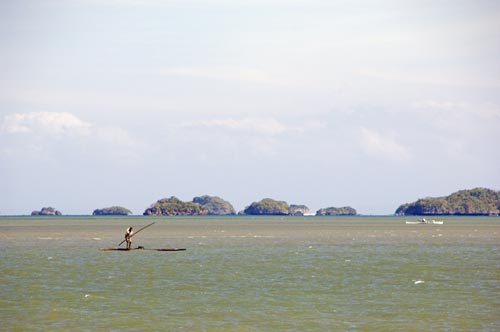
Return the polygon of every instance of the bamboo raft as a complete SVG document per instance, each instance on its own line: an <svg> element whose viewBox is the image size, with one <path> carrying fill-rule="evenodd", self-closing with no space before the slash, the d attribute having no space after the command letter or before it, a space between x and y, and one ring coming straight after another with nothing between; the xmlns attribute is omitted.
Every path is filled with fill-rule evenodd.
<svg viewBox="0 0 500 332"><path fill-rule="evenodd" d="M140 250L159 251L166 251L170 252L175 251L184 251L187 249L185 248L161 248L147 249L143 247L136 247L138 248L133 248L129 249L125 248L101 248L98 250L103 251L129 251Z"/></svg>
<svg viewBox="0 0 500 332"><path fill-rule="evenodd" d="M126 251L143 250L156 251L167 252L180 251L184 251L187 249L185 248L165 248L147 249L142 246L139 246L135 248L120 248L120 244L121 246L127 240L124 240L118 244L118 248L101 248L98 250L103 251ZM131 235L130 238L131 238L136 235L143 230L155 224L155 222L153 222L143 227Z"/></svg>

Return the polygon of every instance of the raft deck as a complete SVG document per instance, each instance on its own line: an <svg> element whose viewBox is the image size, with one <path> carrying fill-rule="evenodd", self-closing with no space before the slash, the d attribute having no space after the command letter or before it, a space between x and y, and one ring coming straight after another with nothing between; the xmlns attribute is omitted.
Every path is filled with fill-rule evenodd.
<svg viewBox="0 0 500 332"><path fill-rule="evenodd" d="M103 251L127 251L140 250L159 251L184 251L187 249L185 248L164 248L148 249L141 247L136 247L138 248L133 248L129 249L125 248L101 248L98 250Z"/></svg>

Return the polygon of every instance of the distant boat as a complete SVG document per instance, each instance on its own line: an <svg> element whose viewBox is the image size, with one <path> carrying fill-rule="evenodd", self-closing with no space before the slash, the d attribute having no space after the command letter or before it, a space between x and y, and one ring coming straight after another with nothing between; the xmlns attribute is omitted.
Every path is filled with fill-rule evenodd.
<svg viewBox="0 0 500 332"><path fill-rule="evenodd" d="M405 224L436 224L441 225L445 223L443 221L439 221L433 220L429 222L424 218L421 219L417 221L405 221Z"/></svg>

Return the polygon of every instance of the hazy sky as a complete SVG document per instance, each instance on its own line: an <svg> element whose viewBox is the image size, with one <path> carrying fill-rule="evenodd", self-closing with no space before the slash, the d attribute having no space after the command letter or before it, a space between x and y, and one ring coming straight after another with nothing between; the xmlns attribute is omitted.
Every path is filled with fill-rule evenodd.
<svg viewBox="0 0 500 332"><path fill-rule="evenodd" d="M457 190L477 187L500 188L500 1L423 0L245 0L7 0L0 3L0 214L27 214L51 205L65 214L89 214L96 209L120 204L139 215L156 200L174 195L186 201L203 194L217 195L231 202L237 210L266 197L309 206L313 212L322 207L350 205L363 214L392 214L400 204L428 196L444 196Z"/></svg>

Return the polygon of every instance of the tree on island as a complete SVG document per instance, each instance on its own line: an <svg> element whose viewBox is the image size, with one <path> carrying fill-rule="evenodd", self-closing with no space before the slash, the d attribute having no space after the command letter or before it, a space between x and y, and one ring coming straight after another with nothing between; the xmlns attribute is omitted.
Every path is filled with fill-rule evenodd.
<svg viewBox="0 0 500 332"><path fill-rule="evenodd" d="M316 212L316 216L353 216L357 215L357 211L353 208L348 206L344 207L338 207L340 208L335 207L323 208L319 210Z"/></svg>
<svg viewBox="0 0 500 332"><path fill-rule="evenodd" d="M305 205L301 205L291 204L289 207L289 215L294 216L302 216L309 213L310 211L310 209Z"/></svg>
<svg viewBox="0 0 500 332"><path fill-rule="evenodd" d="M399 215L498 215L500 212L500 191L496 191L484 188L474 188L476 189L458 191L445 197L431 197L420 199L412 203L407 203L398 207L395 213Z"/></svg>
<svg viewBox="0 0 500 332"><path fill-rule="evenodd" d="M133 213L129 210L123 207L117 206L112 206L114 207L110 207L99 209L97 209L93 211L93 215L97 216L110 215L128 215Z"/></svg>
<svg viewBox="0 0 500 332"><path fill-rule="evenodd" d="M158 201L145 210L144 215L180 216L186 215L190 215L194 216L199 215L235 215L235 210L231 204L218 196L203 195L203 196L194 197L192 202L185 202L174 196L158 200Z"/></svg>
<svg viewBox="0 0 500 332"><path fill-rule="evenodd" d="M237 213L231 203L228 202L217 196L211 196L205 195L200 197L193 197L193 203L199 204L208 211L208 215L233 215Z"/></svg>
<svg viewBox="0 0 500 332"><path fill-rule="evenodd" d="M184 202L176 197L172 196L169 198L164 198L159 200L146 209L143 215L156 215L167 216L204 215L208 215L208 210L203 208L200 204L192 202Z"/></svg>
<svg viewBox="0 0 500 332"><path fill-rule="evenodd" d="M33 216L41 215L42 216L61 216L62 214L61 212L52 207L44 207L39 211L32 211L31 214Z"/></svg>
<svg viewBox="0 0 500 332"><path fill-rule="evenodd" d="M287 202L283 201L279 201L269 198L265 198L258 202L254 202L244 210L244 213L248 215L289 215L289 206Z"/></svg>
<svg viewBox="0 0 500 332"><path fill-rule="evenodd" d="M243 211L238 214L255 215L281 215L298 216L302 216L310 211L308 207L304 205L291 204L291 205L284 201L280 201L269 198L265 198L258 202L254 202L249 206L244 209Z"/></svg>

